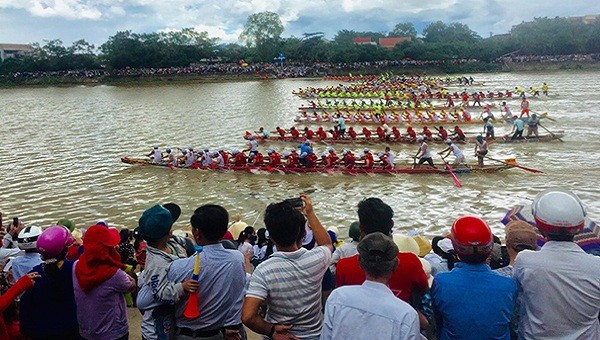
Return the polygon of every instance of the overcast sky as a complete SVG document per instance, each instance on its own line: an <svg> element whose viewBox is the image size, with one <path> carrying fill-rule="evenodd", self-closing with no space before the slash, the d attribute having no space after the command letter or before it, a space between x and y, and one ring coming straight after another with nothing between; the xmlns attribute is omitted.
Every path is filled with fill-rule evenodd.
<svg viewBox="0 0 600 340"><path fill-rule="evenodd" d="M189 0L0 0L0 43L37 43L44 44L44 40L60 39L69 47L73 41L81 39L98 46L119 31L130 30L136 33L148 33L192 27L200 31L207 31L210 37L218 37L223 42L236 42L249 15L256 12L271 11L278 13L285 27L283 37L295 36L300 37L303 33L324 32L326 38L332 39L339 30L370 31L388 33L399 22L413 22L419 35L429 22L440 20L446 23L459 22L467 25L484 38L492 34L507 33L511 27L524 21L531 21L535 17L580 16L588 14L600 14L600 0L528 0L365 0Z"/></svg>

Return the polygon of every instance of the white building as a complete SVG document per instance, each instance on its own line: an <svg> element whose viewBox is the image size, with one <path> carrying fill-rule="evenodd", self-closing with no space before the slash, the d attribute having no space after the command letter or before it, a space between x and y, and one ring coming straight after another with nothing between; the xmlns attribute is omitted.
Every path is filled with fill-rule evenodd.
<svg viewBox="0 0 600 340"><path fill-rule="evenodd" d="M15 58L24 56L33 53L33 46L26 44L0 44L0 60L3 61L8 58Z"/></svg>

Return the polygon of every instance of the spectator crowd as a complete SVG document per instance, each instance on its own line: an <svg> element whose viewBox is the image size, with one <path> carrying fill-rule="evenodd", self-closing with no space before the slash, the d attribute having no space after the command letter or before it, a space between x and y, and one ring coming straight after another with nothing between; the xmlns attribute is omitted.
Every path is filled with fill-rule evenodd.
<svg viewBox="0 0 600 340"><path fill-rule="evenodd" d="M172 228L183 213L177 203L157 204L141 212L137 228L118 230L102 219L84 230L65 218L46 228L33 227L15 217L9 224L0 220L2 243L0 250L0 339L81 339L100 340L129 339L131 329L126 308L138 308L142 316L142 327L131 331L145 339L248 339L248 330L268 339L600 339L600 257L585 253L573 240L583 230L586 212L577 195L559 188L539 192L532 205L535 226L523 221L512 221L506 226L503 245L482 217L458 214L448 233L428 240L421 235L400 233L394 223L394 209L379 198L371 197L358 202L356 220L349 225L347 239L335 226L323 227L311 198L306 195L268 205L262 215L265 227L257 229L229 215L225 208L216 204L201 205L189 218L189 226L181 231Z"/></svg>

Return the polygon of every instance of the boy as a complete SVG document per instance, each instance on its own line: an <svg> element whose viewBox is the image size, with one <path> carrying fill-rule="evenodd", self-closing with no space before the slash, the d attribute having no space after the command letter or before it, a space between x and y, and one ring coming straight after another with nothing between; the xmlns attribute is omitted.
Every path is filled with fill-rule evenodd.
<svg viewBox="0 0 600 340"><path fill-rule="evenodd" d="M179 216L180 210L176 204L168 204L164 206L155 205L144 212L139 220L139 233L147 243L147 256L144 270L139 278L140 291L138 295L138 307L143 312L142 329L143 338L147 340L162 340L171 338L174 324L174 304L186 292L190 293L196 290L199 282L191 279L186 280L181 283L170 282L167 278L167 270L169 265L173 260L186 257L186 252L183 245L179 243L176 239L171 237L172 226Z"/></svg>

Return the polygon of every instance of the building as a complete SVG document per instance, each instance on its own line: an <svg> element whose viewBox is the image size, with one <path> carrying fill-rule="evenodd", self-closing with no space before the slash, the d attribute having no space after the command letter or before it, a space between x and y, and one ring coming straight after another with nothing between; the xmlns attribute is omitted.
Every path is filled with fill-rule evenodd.
<svg viewBox="0 0 600 340"><path fill-rule="evenodd" d="M376 45L376 42L372 41L372 38L370 37L356 37L352 39L353 44L362 45Z"/></svg>
<svg viewBox="0 0 600 340"><path fill-rule="evenodd" d="M16 58L31 54L33 53L33 46L26 44L0 44L0 60L3 61L9 58Z"/></svg>
<svg viewBox="0 0 600 340"><path fill-rule="evenodd" d="M404 36L400 37L385 37L379 38L379 46L385 49L392 50L396 45L401 43L405 41L411 41L411 37L407 36Z"/></svg>

